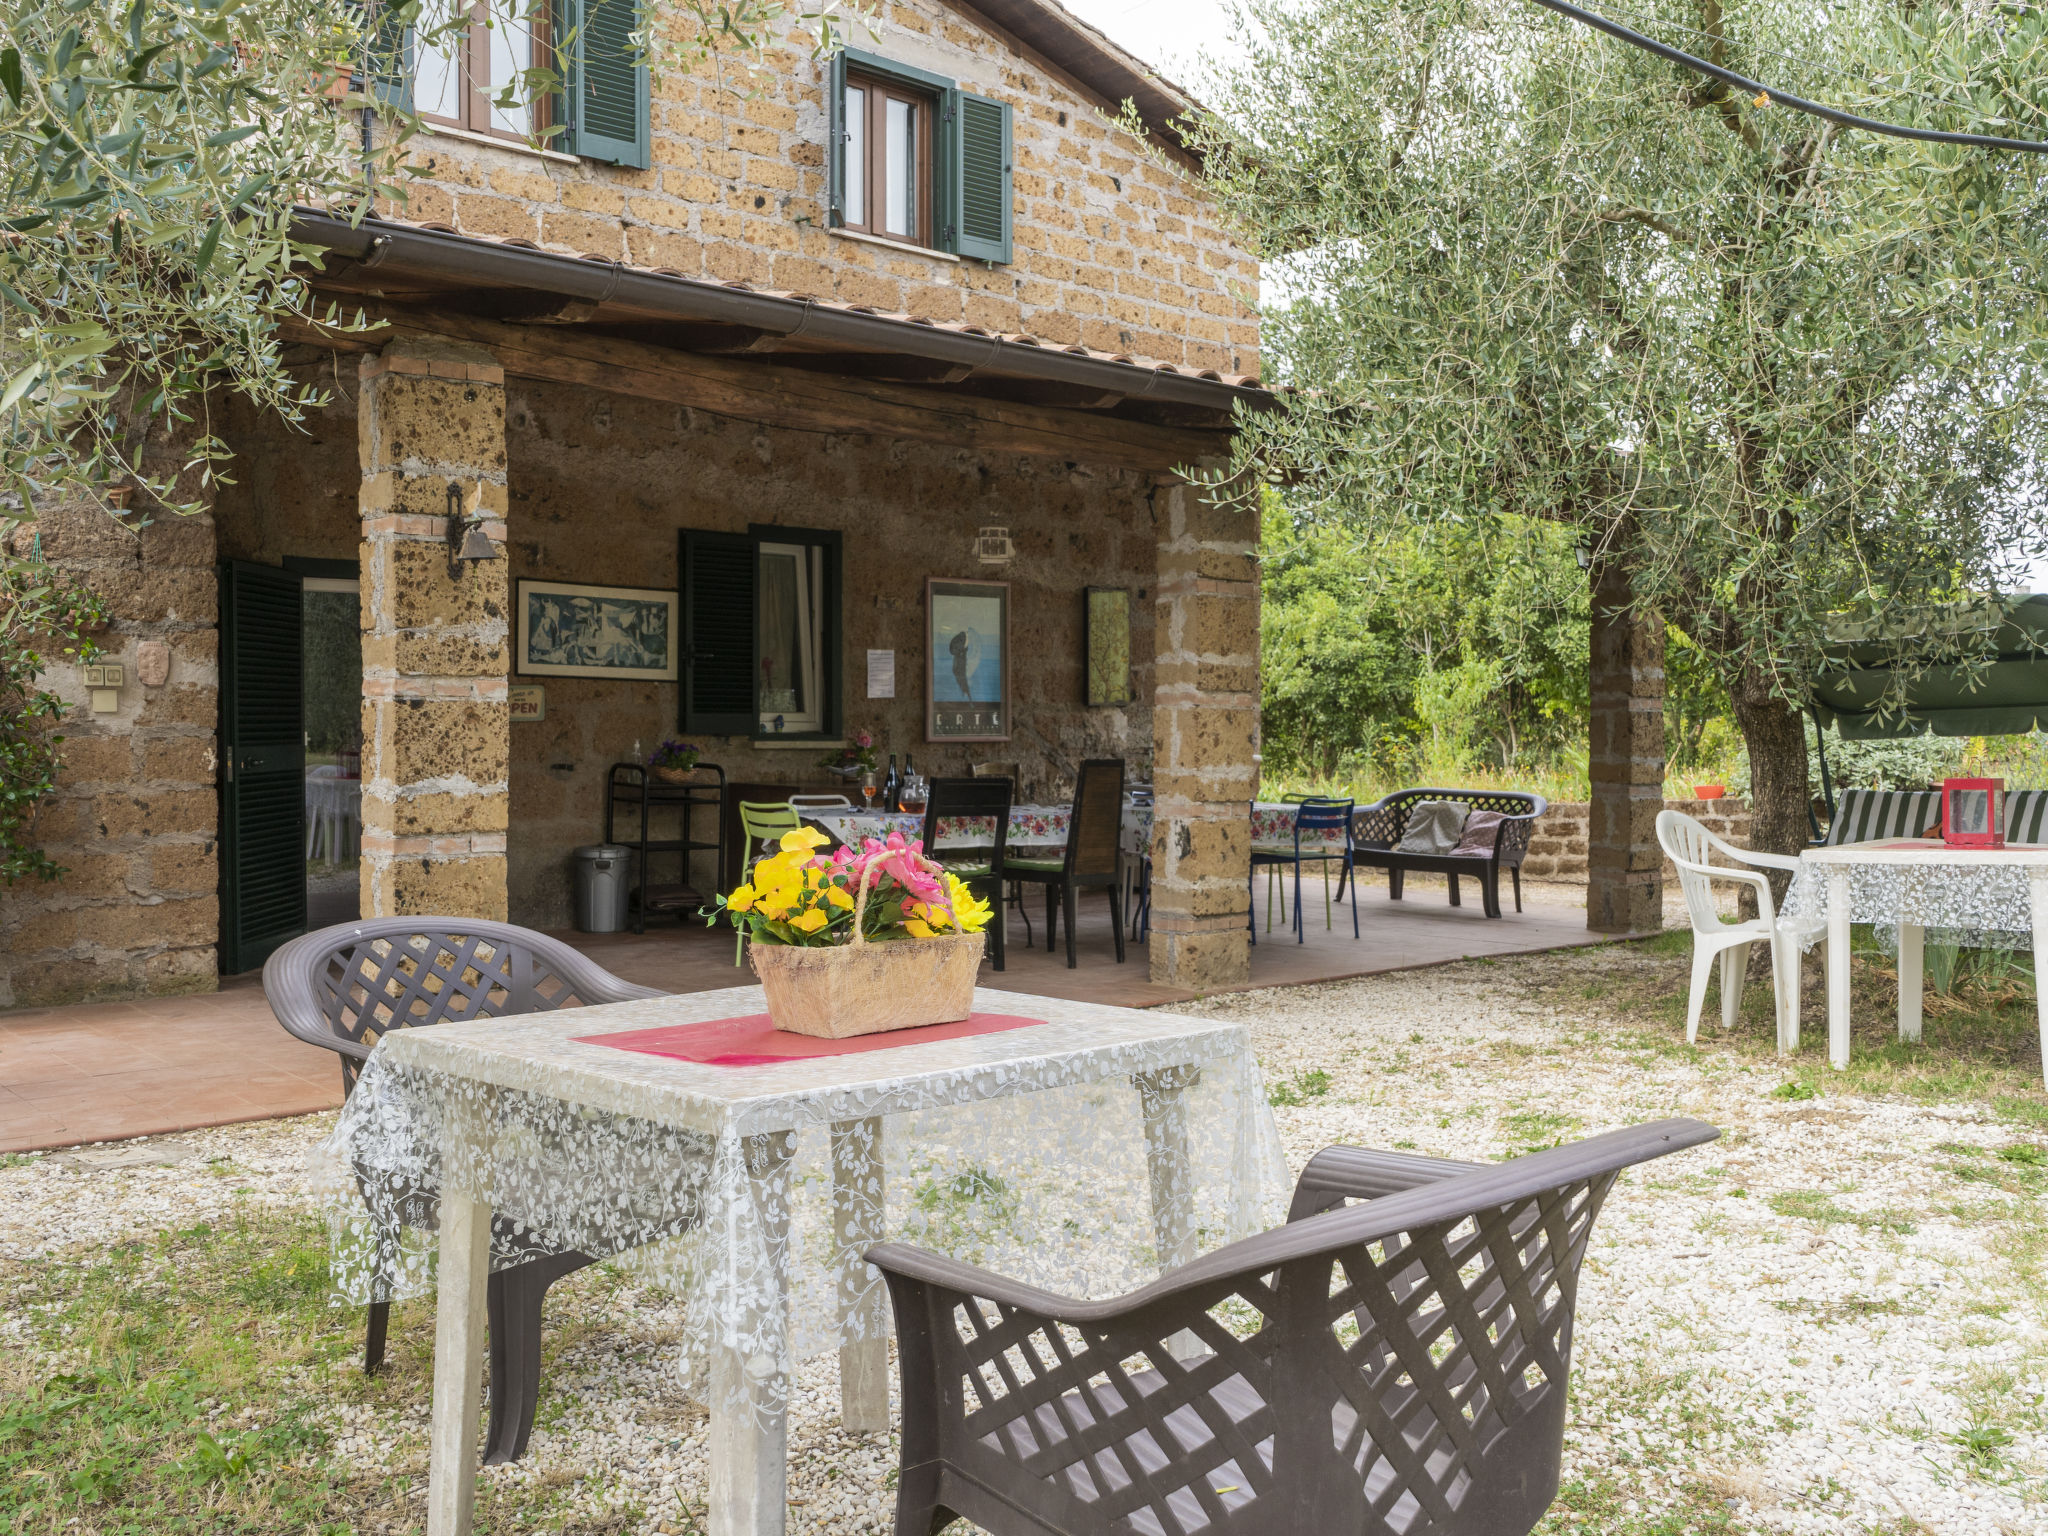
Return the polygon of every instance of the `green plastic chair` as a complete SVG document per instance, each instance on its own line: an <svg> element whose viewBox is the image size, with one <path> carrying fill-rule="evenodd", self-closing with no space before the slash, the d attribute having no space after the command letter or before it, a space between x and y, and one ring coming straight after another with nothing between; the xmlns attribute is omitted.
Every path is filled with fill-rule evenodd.
<svg viewBox="0 0 2048 1536"><path fill-rule="evenodd" d="M801 823L798 811L787 802L741 802L738 807L743 831L747 840L745 862L750 867L758 858L774 853L783 834L798 829Z"/></svg>

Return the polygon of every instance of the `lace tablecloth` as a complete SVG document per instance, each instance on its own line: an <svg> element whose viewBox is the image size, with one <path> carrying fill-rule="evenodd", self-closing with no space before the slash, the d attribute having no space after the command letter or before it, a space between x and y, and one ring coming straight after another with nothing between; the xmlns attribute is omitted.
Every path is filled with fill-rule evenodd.
<svg viewBox="0 0 2048 1536"><path fill-rule="evenodd" d="M993 991L977 991L976 1010L1046 1019L1045 1025L854 1055L727 1069L585 1044L574 1038L760 1013L764 996L750 987L395 1033L378 1042L332 1134L315 1155L315 1180L337 1229L336 1284L357 1302L430 1289L438 1190L456 1179L492 1212L492 1268L568 1249L617 1259L675 1293L686 1318L680 1359L694 1394L717 1408L739 1393L756 1408L779 1413L793 1361L885 1333L885 1287L859 1254L881 1239L914 1242L1070 1294L1107 1297L1146 1282L1169 1264L1276 1223L1284 1213L1287 1175L1246 1026Z"/></svg>
<svg viewBox="0 0 2048 1536"><path fill-rule="evenodd" d="M1830 915L1830 871L1846 883L1850 923L1873 925L1884 948L1895 953L1901 924L1924 929L1926 943L2023 951L2032 949L2031 871L2048 863L2048 849L1950 850L1937 840L1922 839L1808 850L1794 875L1781 912L1786 918L1825 921ZM1807 940L1808 948L1821 937L1816 931Z"/></svg>

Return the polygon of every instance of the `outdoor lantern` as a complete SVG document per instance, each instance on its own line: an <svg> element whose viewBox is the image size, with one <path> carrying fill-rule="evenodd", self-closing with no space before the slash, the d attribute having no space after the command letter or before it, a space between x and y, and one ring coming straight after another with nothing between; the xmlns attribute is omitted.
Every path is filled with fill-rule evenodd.
<svg viewBox="0 0 2048 1536"><path fill-rule="evenodd" d="M2002 779L1966 778L1948 778L1943 781L1941 829L1943 842L1950 847L1999 849L2005 846L2004 817L2004 785Z"/></svg>
<svg viewBox="0 0 2048 1536"><path fill-rule="evenodd" d="M979 528L975 546L976 555L981 563L997 565L1006 564L1014 558L1014 548L1006 526L998 525L986 525Z"/></svg>
<svg viewBox="0 0 2048 1536"><path fill-rule="evenodd" d="M464 513L461 490L457 482L450 480L447 485L448 526L447 531L451 574L458 574L464 565L499 558L499 552L476 519L476 512ZM476 495L476 508L481 507L481 486Z"/></svg>

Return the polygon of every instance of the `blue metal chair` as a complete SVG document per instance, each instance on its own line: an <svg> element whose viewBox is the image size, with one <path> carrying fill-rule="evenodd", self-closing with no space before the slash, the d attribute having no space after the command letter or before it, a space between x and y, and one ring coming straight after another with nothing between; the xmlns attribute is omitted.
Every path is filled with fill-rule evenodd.
<svg viewBox="0 0 2048 1536"><path fill-rule="evenodd" d="M1305 943L1305 927L1300 886L1303 863L1317 863L1323 865L1326 887L1326 927L1332 924L1327 877L1331 861L1341 866L1339 893L1350 888L1355 940L1359 936L1351 827L1354 799L1315 798L1302 801L1296 812L1292 850L1253 848L1250 872L1254 896L1257 870L1262 867L1291 866L1294 874L1294 925L1298 943ZM1331 833L1342 833L1342 849L1302 848L1305 831L1312 845ZM1255 899L1250 916L1252 943L1256 945Z"/></svg>

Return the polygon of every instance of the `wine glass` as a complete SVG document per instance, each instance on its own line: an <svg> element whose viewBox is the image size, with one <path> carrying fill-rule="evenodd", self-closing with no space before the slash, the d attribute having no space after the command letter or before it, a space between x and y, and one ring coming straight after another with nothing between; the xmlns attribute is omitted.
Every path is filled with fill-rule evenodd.
<svg viewBox="0 0 2048 1536"><path fill-rule="evenodd" d="M874 775L870 773L863 776L860 785L862 794L867 807L871 810L877 791Z"/></svg>
<svg viewBox="0 0 2048 1536"><path fill-rule="evenodd" d="M928 795L927 784L922 775L913 774L905 780L901 793L901 803L906 812L914 814L922 814L926 807Z"/></svg>

